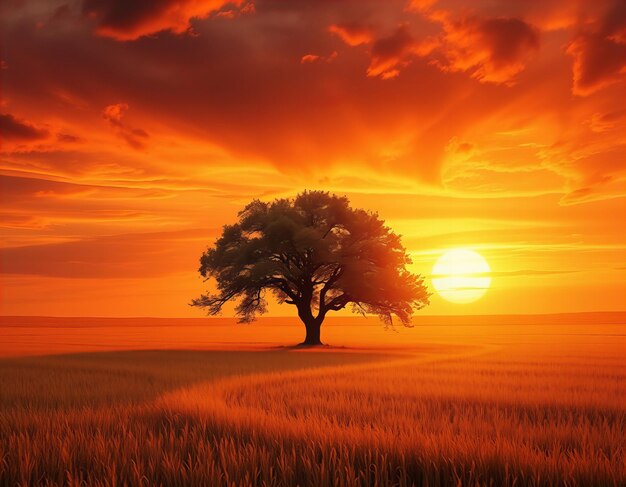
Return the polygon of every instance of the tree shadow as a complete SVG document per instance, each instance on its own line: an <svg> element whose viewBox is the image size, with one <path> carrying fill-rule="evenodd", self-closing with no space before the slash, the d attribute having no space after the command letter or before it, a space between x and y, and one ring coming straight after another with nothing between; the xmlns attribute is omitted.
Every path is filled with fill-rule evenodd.
<svg viewBox="0 0 626 487"><path fill-rule="evenodd" d="M339 350L330 349L333 353L312 354L286 353L294 347L286 348L268 351L213 351L157 350L102 352L33 357L0 359L0 411L21 409L42 410L64 410L87 407L98 407L147 402L168 391L230 376L367 362L376 360L381 354L365 354L343 353Z"/></svg>

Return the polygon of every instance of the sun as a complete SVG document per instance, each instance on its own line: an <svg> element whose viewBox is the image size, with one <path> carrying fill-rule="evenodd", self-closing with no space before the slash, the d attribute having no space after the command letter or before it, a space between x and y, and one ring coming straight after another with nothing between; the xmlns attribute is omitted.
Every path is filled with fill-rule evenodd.
<svg viewBox="0 0 626 487"><path fill-rule="evenodd" d="M462 304L470 303L479 299L485 294L491 283L490 268L486 260L479 254L473 251L464 249L454 249L446 252L437 260L432 271L432 282L435 289L441 297L450 302Z"/></svg>

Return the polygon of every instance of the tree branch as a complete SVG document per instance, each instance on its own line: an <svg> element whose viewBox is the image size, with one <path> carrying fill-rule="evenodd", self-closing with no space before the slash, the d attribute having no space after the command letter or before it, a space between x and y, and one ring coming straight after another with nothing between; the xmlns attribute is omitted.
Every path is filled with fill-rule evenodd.
<svg viewBox="0 0 626 487"><path fill-rule="evenodd" d="M338 265L331 274L320 291L319 298L319 311L318 316L324 316L328 310L326 306L325 299L327 293L337 281L341 276L343 274L343 270L342 266Z"/></svg>
<svg viewBox="0 0 626 487"><path fill-rule="evenodd" d="M332 223L324 234L322 238L323 239L325 239L332 230L332 229L336 227L337 225L336 223Z"/></svg>

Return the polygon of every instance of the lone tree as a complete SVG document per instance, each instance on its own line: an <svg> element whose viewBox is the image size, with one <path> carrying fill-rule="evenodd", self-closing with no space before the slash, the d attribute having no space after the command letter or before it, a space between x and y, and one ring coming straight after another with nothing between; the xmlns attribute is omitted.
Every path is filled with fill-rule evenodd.
<svg viewBox="0 0 626 487"><path fill-rule="evenodd" d="M222 236L201 256L199 272L207 280L214 278L217 283L217 292L203 295L192 301L191 305L206 308L211 316L219 313L226 302L239 298L236 310L240 322L249 322L267 310L266 292L271 291L279 302L294 305L306 329L305 345L321 345L320 335L321 325L329 311L338 311L350 305L355 313L378 315L386 325L391 325L393 314L408 327L413 312L428 304L429 295L421 277L410 273L405 266L411 262L398 236L391 231L377 215L350 207L348 199L320 191L306 191L291 199L278 199L270 203L254 200L240 212L238 224L224 226Z"/></svg>

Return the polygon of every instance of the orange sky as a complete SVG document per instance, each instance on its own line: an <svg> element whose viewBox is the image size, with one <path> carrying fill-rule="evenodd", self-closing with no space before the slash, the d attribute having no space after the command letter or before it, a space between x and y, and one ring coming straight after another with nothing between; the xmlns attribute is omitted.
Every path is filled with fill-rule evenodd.
<svg viewBox="0 0 626 487"><path fill-rule="evenodd" d="M202 311L186 306L204 287L196 271L201 252L250 199L292 195L304 189L325 189L347 195L354 205L377 211L403 238L414 259L413 270L428 276L437 257L447 248L473 248L492 265L492 287L480 301L464 305L448 303L435 295L425 313L530 313L626 309L626 149L626 4L621 0L476 1L444 0L245 1L201 0L128 2L124 0L10 0L3 2L1 41L0 272L0 314L131 316L202 316ZM293 314L287 306L270 310L275 314Z"/></svg>

